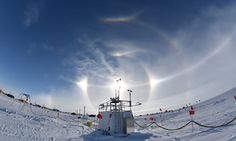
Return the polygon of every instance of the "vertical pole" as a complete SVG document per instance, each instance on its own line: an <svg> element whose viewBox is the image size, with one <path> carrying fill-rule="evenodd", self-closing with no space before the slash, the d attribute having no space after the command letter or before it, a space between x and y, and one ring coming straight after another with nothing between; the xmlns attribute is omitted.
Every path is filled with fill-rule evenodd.
<svg viewBox="0 0 236 141"><path fill-rule="evenodd" d="M132 105L131 96L132 90L128 90L129 94L129 100L130 112L131 110Z"/></svg>
<svg viewBox="0 0 236 141"><path fill-rule="evenodd" d="M117 98L118 94L118 80L116 80L116 91L115 100Z"/></svg>
<svg viewBox="0 0 236 141"><path fill-rule="evenodd" d="M117 95L119 101L120 91L120 87L118 82L121 81L121 78L120 78L116 80L117 84L117 89L118 87L117 91Z"/></svg>
<svg viewBox="0 0 236 141"><path fill-rule="evenodd" d="M194 131L194 127L193 122L191 123L192 127L192 133ZM193 121L193 117L194 116L190 115L191 119L191 121Z"/></svg>
<svg viewBox="0 0 236 141"><path fill-rule="evenodd" d="M85 111L86 107L84 105L84 117L85 115Z"/></svg>
<svg viewBox="0 0 236 141"><path fill-rule="evenodd" d="M117 95L117 86L115 86L115 99Z"/></svg>
<svg viewBox="0 0 236 141"><path fill-rule="evenodd" d="M118 86L117 95L119 100L119 92L120 94L119 87L120 89L118 82L120 80L117 80L117 88Z"/></svg>
<svg viewBox="0 0 236 141"><path fill-rule="evenodd" d="M131 104L132 106L131 99L131 91L129 94L130 100L130 104L129 102L130 106L130 112L131 110Z"/></svg>
<svg viewBox="0 0 236 141"><path fill-rule="evenodd" d="M163 126L162 121L163 121L162 117L162 113L160 113L160 122L161 126Z"/></svg>

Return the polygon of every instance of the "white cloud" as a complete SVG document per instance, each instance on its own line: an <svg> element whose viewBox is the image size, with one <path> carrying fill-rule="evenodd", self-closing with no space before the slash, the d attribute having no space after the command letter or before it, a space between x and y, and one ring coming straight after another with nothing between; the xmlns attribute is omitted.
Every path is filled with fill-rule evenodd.
<svg viewBox="0 0 236 141"><path fill-rule="evenodd" d="M37 22L38 22L40 15L40 7L39 3L32 3L28 4L24 12L24 25L27 27L29 27L33 24Z"/></svg>

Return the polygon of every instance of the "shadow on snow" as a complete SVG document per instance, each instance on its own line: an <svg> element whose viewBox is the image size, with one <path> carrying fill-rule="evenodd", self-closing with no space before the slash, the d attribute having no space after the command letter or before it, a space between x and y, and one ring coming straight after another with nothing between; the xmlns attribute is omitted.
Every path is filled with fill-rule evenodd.
<svg viewBox="0 0 236 141"><path fill-rule="evenodd" d="M110 140L115 141L144 141L148 139L153 136L153 134L147 133L145 133L135 132L125 136L119 135L121 136L117 135L103 135L101 131L95 131L83 136L84 141L93 141L97 140L106 141L112 141Z"/></svg>

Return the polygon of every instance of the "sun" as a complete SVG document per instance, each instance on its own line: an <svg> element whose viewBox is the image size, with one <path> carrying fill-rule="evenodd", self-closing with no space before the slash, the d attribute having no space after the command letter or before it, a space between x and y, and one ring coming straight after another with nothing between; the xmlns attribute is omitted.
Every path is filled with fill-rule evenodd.
<svg viewBox="0 0 236 141"><path fill-rule="evenodd" d="M149 84L151 88L151 89L158 85L158 84L162 81L154 78L150 78L149 80Z"/></svg>
<svg viewBox="0 0 236 141"><path fill-rule="evenodd" d="M81 80L76 83L81 89L83 92L87 93L88 84L88 80L89 79L85 78Z"/></svg>

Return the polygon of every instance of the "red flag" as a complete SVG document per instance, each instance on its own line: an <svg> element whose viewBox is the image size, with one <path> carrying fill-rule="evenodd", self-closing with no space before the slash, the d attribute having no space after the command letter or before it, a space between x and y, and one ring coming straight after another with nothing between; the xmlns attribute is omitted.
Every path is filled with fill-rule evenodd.
<svg viewBox="0 0 236 141"><path fill-rule="evenodd" d="M98 119L102 119L102 116L100 112L97 116Z"/></svg>
<svg viewBox="0 0 236 141"><path fill-rule="evenodd" d="M152 117L148 118L152 121L155 119Z"/></svg>
<svg viewBox="0 0 236 141"><path fill-rule="evenodd" d="M189 115L194 115L195 113L195 111L194 110L190 110L189 113Z"/></svg>

